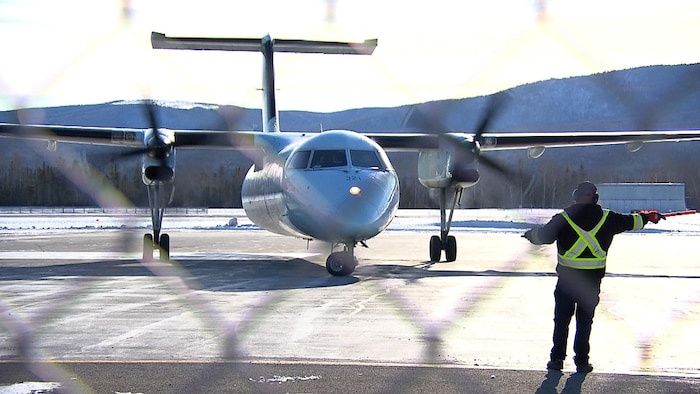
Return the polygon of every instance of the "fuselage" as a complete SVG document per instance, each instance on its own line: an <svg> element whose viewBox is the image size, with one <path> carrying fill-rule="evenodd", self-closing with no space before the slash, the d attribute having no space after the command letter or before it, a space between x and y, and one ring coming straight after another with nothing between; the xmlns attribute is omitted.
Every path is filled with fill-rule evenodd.
<svg viewBox="0 0 700 394"><path fill-rule="evenodd" d="M248 217L259 226L276 233L304 238L335 242L358 242L374 237L388 226L396 213L399 201L399 187L398 178L385 153L378 145L363 135L348 131L328 131L323 133L307 135L281 151L276 160L268 160L260 167L252 166L244 180L242 190L242 203Z"/></svg>

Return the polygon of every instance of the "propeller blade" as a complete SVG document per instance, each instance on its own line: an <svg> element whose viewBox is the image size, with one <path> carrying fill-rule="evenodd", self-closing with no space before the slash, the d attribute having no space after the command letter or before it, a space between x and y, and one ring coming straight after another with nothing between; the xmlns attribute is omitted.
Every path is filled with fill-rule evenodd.
<svg viewBox="0 0 700 394"><path fill-rule="evenodd" d="M115 155L119 158L129 158L135 156L139 156L147 153L151 151L152 148L136 148L132 149L129 149L122 152L117 155Z"/></svg>
<svg viewBox="0 0 700 394"><path fill-rule="evenodd" d="M423 132L428 132L438 134L453 132L446 124L444 120L449 111L448 105L444 102L429 102L416 105L413 105L406 115L403 122L402 127L410 129L416 129Z"/></svg>
<svg viewBox="0 0 700 394"><path fill-rule="evenodd" d="M510 94L506 91L502 92L499 92L490 96L486 109L482 118L475 130L474 140L479 143L481 143L483 139L483 133L487 131L493 123L494 118L496 118L503 107L510 98ZM481 155L481 151L477 153L479 162L502 175L511 181L515 176L506 166L491 158Z"/></svg>
<svg viewBox="0 0 700 394"><path fill-rule="evenodd" d="M144 105L147 118L149 122L149 126L155 131L159 129L156 115L156 111L155 107L156 105L153 100L144 100Z"/></svg>
<svg viewBox="0 0 700 394"><path fill-rule="evenodd" d="M516 175L511 171L507 167L501 163L493 159L483 155L479 155L479 163L484 165L496 171L500 174L507 178L508 180L512 180Z"/></svg>
<svg viewBox="0 0 700 394"><path fill-rule="evenodd" d="M484 132L489 129L492 123L494 118L499 112L509 97L508 93L504 92L500 92L495 94L494 94L489 97L486 109L482 118L478 124L475 130L475 139L479 141Z"/></svg>

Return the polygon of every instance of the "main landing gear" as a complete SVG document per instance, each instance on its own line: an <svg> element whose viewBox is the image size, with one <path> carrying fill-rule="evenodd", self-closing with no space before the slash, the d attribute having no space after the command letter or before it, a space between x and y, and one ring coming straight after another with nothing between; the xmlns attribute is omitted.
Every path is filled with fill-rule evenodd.
<svg viewBox="0 0 700 394"><path fill-rule="evenodd" d="M343 251L334 252L329 255L326 261L326 268L329 273L334 276L346 276L353 273L358 263L354 255L354 242L346 242Z"/></svg>
<svg viewBox="0 0 700 394"><path fill-rule="evenodd" d="M149 261L153 259L153 253L156 248L159 252L159 260L169 260L170 256L170 240L168 234L161 234L158 236L158 232L154 231L154 234L146 233L143 237L143 261Z"/></svg>
<svg viewBox="0 0 700 394"><path fill-rule="evenodd" d="M163 190L164 185L158 184L148 185L148 193L151 217L152 221L153 234L148 233L143 235L143 261L149 261L153 260L153 254L156 249L159 251L159 260L170 260L170 239L168 234L161 234L161 226L166 207L172 200L174 189L170 185L170 191Z"/></svg>
<svg viewBox="0 0 700 394"><path fill-rule="evenodd" d="M457 252L457 244L454 236L449 235L449 233L455 208L462 195L462 188L455 189L454 196L450 209L449 218L447 215L447 188L439 188L440 194L439 198L441 222L440 231L440 236L434 235L431 237L429 246L430 262L436 262L440 261L441 256L443 249L445 252L445 261L451 262L456 260Z"/></svg>

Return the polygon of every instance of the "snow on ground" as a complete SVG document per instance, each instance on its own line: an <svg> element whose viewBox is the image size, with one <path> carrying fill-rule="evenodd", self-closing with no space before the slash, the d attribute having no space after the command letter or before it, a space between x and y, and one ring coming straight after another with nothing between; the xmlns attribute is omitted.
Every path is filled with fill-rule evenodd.
<svg viewBox="0 0 700 394"><path fill-rule="evenodd" d="M0 212L0 233L27 233L57 230L92 230L143 229L151 227L149 213L145 210L137 211L131 210L111 210L107 212L97 209L85 209L67 210L59 208L52 209L2 208ZM552 209L463 209L455 211L451 231L456 232L490 232L499 233L522 232L533 226L545 223L560 210ZM178 210L167 212L163 222L163 228L168 230L183 229L208 230L262 230L247 218L243 209L199 209L188 211ZM402 231L435 232L440 226L439 211L430 209L399 210L387 231ZM649 224L642 232L700 234L700 215L694 214L671 217L657 225Z"/></svg>
<svg viewBox="0 0 700 394"><path fill-rule="evenodd" d="M59 383L55 382L25 382L8 385L0 386L0 394L37 394L42 393L47 394L57 392L56 390L60 389L63 386Z"/></svg>

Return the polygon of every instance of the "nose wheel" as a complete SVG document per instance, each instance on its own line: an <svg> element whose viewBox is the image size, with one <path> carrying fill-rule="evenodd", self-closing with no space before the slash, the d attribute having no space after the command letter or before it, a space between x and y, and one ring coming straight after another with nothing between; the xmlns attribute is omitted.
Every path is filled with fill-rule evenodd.
<svg viewBox="0 0 700 394"><path fill-rule="evenodd" d="M329 255L326 261L326 268L329 273L334 276L346 276L353 273L357 265L357 260L354 255L354 243L349 243L346 247L344 251L334 252Z"/></svg>

